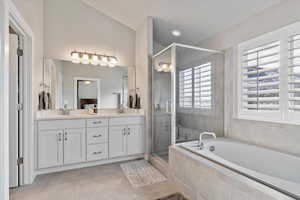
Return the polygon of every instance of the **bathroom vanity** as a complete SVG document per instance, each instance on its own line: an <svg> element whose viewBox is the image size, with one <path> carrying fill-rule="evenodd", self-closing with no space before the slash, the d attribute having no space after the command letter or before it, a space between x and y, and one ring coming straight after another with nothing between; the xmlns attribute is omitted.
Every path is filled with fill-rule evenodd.
<svg viewBox="0 0 300 200"><path fill-rule="evenodd" d="M133 109L133 102L128 102L130 96L135 98L138 94L135 84L135 73L133 67L119 66L110 67L106 66L97 67L91 64L75 63L69 61L47 58L44 63L43 70L43 80L40 85L39 100L38 104L39 110L36 115L35 128L35 170L36 174L41 174L110 163L140 158L144 157L145 147L144 124L144 115L142 110Z"/></svg>
<svg viewBox="0 0 300 200"><path fill-rule="evenodd" d="M52 115L39 116L36 121L36 166L37 174L49 173L52 172L91 166L140 158L144 157L145 147L144 122L144 117L142 113L124 113L120 114L116 112L108 112L94 115L88 114Z"/></svg>

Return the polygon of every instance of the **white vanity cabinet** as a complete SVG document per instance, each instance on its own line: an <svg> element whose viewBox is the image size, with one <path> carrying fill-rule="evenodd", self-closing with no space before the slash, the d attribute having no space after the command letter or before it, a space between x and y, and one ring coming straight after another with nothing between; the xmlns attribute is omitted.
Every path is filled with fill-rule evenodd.
<svg viewBox="0 0 300 200"><path fill-rule="evenodd" d="M36 164L38 172L36 173L40 174L82 167L128 160L143 157L145 151L144 118L143 116L124 116L120 117L103 117L72 119L46 119L37 121L37 139Z"/></svg>
<svg viewBox="0 0 300 200"><path fill-rule="evenodd" d="M75 163L79 163L85 161L85 149L86 145L85 136L85 128L80 128L82 129L65 129L64 132L64 140L63 144L64 148L63 153L64 159L63 164L66 165Z"/></svg>
<svg viewBox="0 0 300 200"><path fill-rule="evenodd" d="M145 144L143 132L143 126L141 125L129 125L128 128L128 134L126 140L127 154L130 155L138 154L146 152L145 151Z"/></svg>
<svg viewBox="0 0 300 200"><path fill-rule="evenodd" d="M40 132L39 130L38 141L38 167L41 168L45 168L59 166L63 164L63 130L41 130Z"/></svg>
<svg viewBox="0 0 300 200"><path fill-rule="evenodd" d="M48 121L42 121L38 123L38 132L37 139L38 143L37 148L37 163L39 169L45 168L54 167L82 162L86 160L86 141L85 124L85 120L53 120Z"/></svg>
<svg viewBox="0 0 300 200"><path fill-rule="evenodd" d="M109 134L109 158L114 158L122 156L127 156L144 153L145 151L145 145L143 130L143 118L114 118L116 119L111 119L110 123Z"/></svg>

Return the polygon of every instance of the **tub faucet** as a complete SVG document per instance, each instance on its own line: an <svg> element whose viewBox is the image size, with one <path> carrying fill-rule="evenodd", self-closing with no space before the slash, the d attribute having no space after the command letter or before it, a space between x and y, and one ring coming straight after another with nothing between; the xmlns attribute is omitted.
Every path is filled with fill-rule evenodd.
<svg viewBox="0 0 300 200"><path fill-rule="evenodd" d="M212 136L215 140L216 138L216 134L212 132L204 132L200 134L199 137L199 142L198 143L199 149L203 149L204 145L202 137L205 135Z"/></svg>

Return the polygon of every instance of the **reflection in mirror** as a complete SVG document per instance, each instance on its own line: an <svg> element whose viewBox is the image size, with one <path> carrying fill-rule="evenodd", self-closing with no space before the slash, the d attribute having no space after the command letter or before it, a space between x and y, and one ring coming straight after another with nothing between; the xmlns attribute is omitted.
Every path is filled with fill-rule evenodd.
<svg viewBox="0 0 300 200"><path fill-rule="evenodd" d="M44 82L40 85L39 102L39 109L41 110L65 108L72 109L82 109L93 108L95 107L99 109L115 109L119 107L119 103L121 103L123 107L127 108L128 98L128 90L134 88L132 85L133 80L129 80L129 77L134 78L133 68L121 67L103 67L99 66L78 64L67 61L51 59L46 59L44 66Z"/></svg>
<svg viewBox="0 0 300 200"><path fill-rule="evenodd" d="M100 79L81 78L75 77L74 80L74 97L75 103L74 107L77 109L85 109L97 107L100 105Z"/></svg>

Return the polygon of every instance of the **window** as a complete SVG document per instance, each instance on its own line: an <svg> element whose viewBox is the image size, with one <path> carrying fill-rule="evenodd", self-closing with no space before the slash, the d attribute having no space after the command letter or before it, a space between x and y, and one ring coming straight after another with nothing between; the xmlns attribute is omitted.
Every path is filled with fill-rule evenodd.
<svg viewBox="0 0 300 200"><path fill-rule="evenodd" d="M211 108L211 100L212 96L211 87L211 63L209 63L194 67L194 108L202 108L207 109Z"/></svg>
<svg viewBox="0 0 300 200"><path fill-rule="evenodd" d="M181 71L179 71L179 107L185 109L191 109L195 110L204 109L210 109L212 106L212 78L211 69L212 67L210 62L198 66L189 68Z"/></svg>
<svg viewBox="0 0 300 200"><path fill-rule="evenodd" d="M291 36L290 39L289 60L289 108L290 112L300 112L300 33L299 35Z"/></svg>
<svg viewBox="0 0 300 200"><path fill-rule="evenodd" d="M179 72L179 104L181 108L192 108L192 89L193 91L192 84L193 75L192 72L192 68L190 68Z"/></svg>
<svg viewBox="0 0 300 200"><path fill-rule="evenodd" d="M243 43L239 45L239 72L238 113L238 117L242 118L259 120L276 122L293 123L300 123L300 22L294 24Z"/></svg>
<svg viewBox="0 0 300 200"><path fill-rule="evenodd" d="M280 42L276 41L268 44L263 45L259 47L245 51L243 55L242 73L243 79L243 84L242 95L243 101L242 105L243 109L248 110L254 110L259 111L263 110L270 111L279 111L279 83L280 79L279 75L280 57Z"/></svg>

